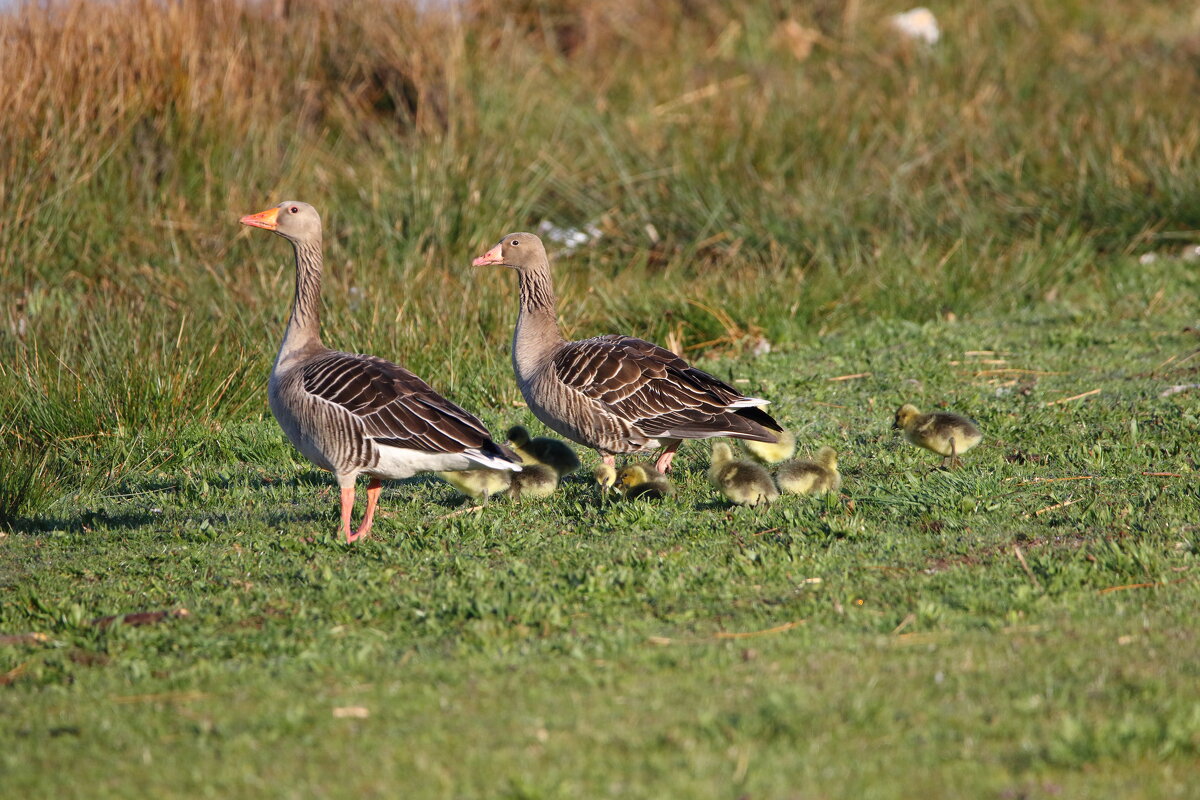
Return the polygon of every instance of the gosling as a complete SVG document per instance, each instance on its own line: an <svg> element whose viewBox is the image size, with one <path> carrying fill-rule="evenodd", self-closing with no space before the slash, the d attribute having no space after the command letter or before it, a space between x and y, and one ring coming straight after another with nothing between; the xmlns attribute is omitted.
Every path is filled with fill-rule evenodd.
<svg viewBox="0 0 1200 800"><path fill-rule="evenodd" d="M485 503L490 496L501 494L509 490L512 484L512 476L510 472L488 469L473 469L469 470L435 473L441 478L449 483L462 494L477 500L482 499Z"/></svg>
<svg viewBox="0 0 1200 800"><path fill-rule="evenodd" d="M521 500L526 498L537 499L548 497L557 489L559 481L559 475L553 468L545 464L526 464L520 473L511 474L511 489L510 496L515 500Z"/></svg>
<svg viewBox="0 0 1200 800"><path fill-rule="evenodd" d="M781 492L805 495L819 495L840 489L842 481L841 475L838 470L837 453L832 447L824 446L818 450L813 460L799 460L789 461L781 465L776 475L776 480Z"/></svg>
<svg viewBox="0 0 1200 800"><path fill-rule="evenodd" d="M547 437L539 437L531 438L526 428L518 425L508 429L507 438L520 458L523 464L543 464L553 469L559 478L565 477L579 469L581 465L579 458L570 446L559 440Z"/></svg>
<svg viewBox="0 0 1200 800"><path fill-rule="evenodd" d="M626 499L631 500L640 498L657 499L674 495L674 488L667 477L651 465L645 464L635 464L621 469L616 476L615 487Z"/></svg>
<svg viewBox="0 0 1200 800"><path fill-rule="evenodd" d="M780 434L776 443L743 440L742 444L751 455L760 462L770 465L778 464L792 457L796 448L795 436L787 431Z"/></svg>
<svg viewBox="0 0 1200 800"><path fill-rule="evenodd" d="M968 418L952 413L933 413L923 414L912 404L904 404L896 411L893 428L904 431L905 438L911 443L943 456L942 466L952 467L962 464L961 455L980 443L983 437L977 425Z"/></svg>
<svg viewBox="0 0 1200 800"><path fill-rule="evenodd" d="M593 476L596 482L602 491L606 493L614 488L617 475L615 467L606 463L602 463L593 470Z"/></svg>
<svg viewBox="0 0 1200 800"><path fill-rule="evenodd" d="M751 461L734 459L732 450L727 443L721 442L713 445L712 462L708 473L711 482L727 499L736 504L757 506L761 503L770 503L778 498L779 492L771 477L763 467Z"/></svg>

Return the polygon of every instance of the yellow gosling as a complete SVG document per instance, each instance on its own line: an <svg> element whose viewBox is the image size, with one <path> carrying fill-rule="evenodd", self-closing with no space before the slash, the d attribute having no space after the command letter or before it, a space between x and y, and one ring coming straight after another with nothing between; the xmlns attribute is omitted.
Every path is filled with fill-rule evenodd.
<svg viewBox="0 0 1200 800"><path fill-rule="evenodd" d="M761 503L770 503L777 499L779 495L777 487L771 477L763 467L749 460L735 460L731 448L727 443L721 442L713 446L712 461L709 471L710 481L727 499L736 504L757 506Z"/></svg>
<svg viewBox="0 0 1200 800"><path fill-rule="evenodd" d="M617 474L615 486L625 498L630 500L639 498L658 499L669 496L674 495L674 488L667 477L651 465L643 464L636 464L622 468Z"/></svg>
<svg viewBox="0 0 1200 800"><path fill-rule="evenodd" d="M836 491L840 488L842 480L838 468L836 451L829 447L822 447L817 452L813 460L801 460L789 461L781 465L776 475L776 479L781 492L808 495Z"/></svg>
<svg viewBox="0 0 1200 800"><path fill-rule="evenodd" d="M559 477L555 470L546 464L526 464L520 473L512 474L511 485L511 495L515 500L544 498L552 494L558 486Z"/></svg>
<svg viewBox="0 0 1200 800"><path fill-rule="evenodd" d="M615 467L608 464L602 463L593 470L593 477L601 489L602 493L607 493L614 488L617 477L617 473Z"/></svg>
<svg viewBox="0 0 1200 800"><path fill-rule="evenodd" d="M933 413L923 414L912 404L904 404L895 413L893 428L902 430L908 442L943 456L942 465L952 467L962 464L960 456L981 442L982 434L974 422L963 416L951 413Z"/></svg>
<svg viewBox="0 0 1200 800"><path fill-rule="evenodd" d="M779 434L778 441L773 443L745 440L742 443L746 450L757 460L763 463L771 465L778 464L791 458L795 454L796 444L794 435L786 431Z"/></svg>
<svg viewBox="0 0 1200 800"><path fill-rule="evenodd" d="M485 501L491 496L508 491L512 483L512 472L487 469L467 470L435 473L441 478L449 483L461 493L475 499L481 499Z"/></svg>
<svg viewBox="0 0 1200 800"><path fill-rule="evenodd" d="M540 463L551 467L560 479L580 469L581 462L571 447L564 442L550 437L530 437L529 432L522 426L513 426L507 433L507 439L525 464Z"/></svg>

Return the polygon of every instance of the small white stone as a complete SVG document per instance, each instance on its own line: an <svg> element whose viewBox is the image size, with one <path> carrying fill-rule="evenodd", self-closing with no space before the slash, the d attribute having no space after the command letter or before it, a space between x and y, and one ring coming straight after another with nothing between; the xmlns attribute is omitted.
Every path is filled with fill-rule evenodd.
<svg viewBox="0 0 1200 800"><path fill-rule="evenodd" d="M920 40L930 45L936 44L940 38L940 29L935 16L928 8L918 7L908 11L896 14L889 18L893 28L903 35L911 39Z"/></svg>
<svg viewBox="0 0 1200 800"><path fill-rule="evenodd" d="M599 228L594 225L588 225L584 229L574 228L565 228L557 226L547 220L543 220L538 226L538 233L544 238L562 247L565 252L571 252L590 241L600 238L601 234Z"/></svg>

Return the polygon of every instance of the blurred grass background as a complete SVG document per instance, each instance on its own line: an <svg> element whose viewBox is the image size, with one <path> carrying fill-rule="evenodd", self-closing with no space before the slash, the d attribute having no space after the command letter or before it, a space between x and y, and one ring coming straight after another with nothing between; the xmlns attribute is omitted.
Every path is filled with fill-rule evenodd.
<svg viewBox="0 0 1200 800"><path fill-rule="evenodd" d="M944 36L933 48L898 38L885 21L900 8L880 2L747 3L705 0L538 3L483 0L423 11L384 0L174 3L61 2L0 13L0 297L0 527L39 512L70 491L113 484L133 470L180 460L179 436L265 415L265 381L293 291L291 259L284 243L240 230L236 218L289 198L316 203L326 221L326 342L402 361L468 408L495 407L517 400L506 354L516 303L512 275L472 271L468 260L511 229L596 226L602 236L569 255L551 244L568 333L630 332L676 346L699 358L742 352L763 338L782 348L877 315L913 319L1003 313L1034 304L1056 303L1083 323L1148 314L1176 320L1195 310L1196 269L1175 257L1140 263L1138 255L1177 253L1200 229L1195 164L1200 131L1200 17L1191 3L1018 1L934 5Z"/></svg>

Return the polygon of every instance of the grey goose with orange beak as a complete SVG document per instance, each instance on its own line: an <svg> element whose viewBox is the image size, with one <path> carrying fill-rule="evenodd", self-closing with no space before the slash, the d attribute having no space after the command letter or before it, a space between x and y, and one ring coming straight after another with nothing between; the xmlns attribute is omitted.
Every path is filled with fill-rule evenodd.
<svg viewBox="0 0 1200 800"><path fill-rule="evenodd" d="M349 543L370 533L383 479L404 479L419 472L464 470L481 467L519 471L515 458L497 445L479 419L442 397L412 372L378 357L334 351L324 346L320 336L320 293L322 273L322 224L318 213L310 204L289 201L257 214L241 217L242 224L271 231L292 242L296 266L296 289L291 315L269 380L268 395L272 412L292 444L317 467L335 473L340 489L341 533ZM366 511L358 531L350 530L356 479L361 475L369 476Z"/></svg>
<svg viewBox="0 0 1200 800"><path fill-rule="evenodd" d="M775 443L782 428L762 409L769 401L743 395L717 378L691 366L674 353L641 339L620 335L608 335L577 341L564 341L557 323L555 297L547 255L540 238L530 233L510 233L484 255L473 260L473 266L499 265L516 270L519 278L520 306L511 354L517 382L529 408L538 419L562 436L599 451L606 464L615 464L615 454L640 452L664 448L655 465L659 471L668 472L675 452L683 440L725 437Z"/></svg>

